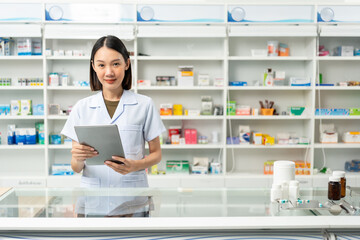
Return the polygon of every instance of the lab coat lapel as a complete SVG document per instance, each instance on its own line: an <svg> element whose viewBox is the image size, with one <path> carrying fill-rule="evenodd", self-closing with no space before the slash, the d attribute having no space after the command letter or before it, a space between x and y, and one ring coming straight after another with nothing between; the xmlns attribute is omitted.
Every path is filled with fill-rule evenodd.
<svg viewBox="0 0 360 240"><path fill-rule="evenodd" d="M112 119L111 120L111 124L114 124L117 120L123 113L125 109L126 105L134 105L138 103L135 97L135 94L128 90L124 90L119 103L114 114Z"/></svg>
<svg viewBox="0 0 360 240"><path fill-rule="evenodd" d="M106 107L103 96L101 90L100 92L96 94L96 96L92 102L90 104L90 108L96 109L97 114L98 115L93 117L95 118L100 118L100 122L104 122L102 123L107 124L111 123L111 119Z"/></svg>

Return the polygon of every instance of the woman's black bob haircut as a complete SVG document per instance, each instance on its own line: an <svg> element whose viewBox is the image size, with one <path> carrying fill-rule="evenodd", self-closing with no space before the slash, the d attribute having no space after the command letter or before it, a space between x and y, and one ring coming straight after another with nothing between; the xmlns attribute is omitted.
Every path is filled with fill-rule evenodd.
<svg viewBox="0 0 360 240"><path fill-rule="evenodd" d="M92 64L94 61L94 56L99 49L104 46L105 46L118 52L121 54L125 61L126 64L129 58L129 54L125 46L121 40L115 36L111 35L107 36L101 37L101 38L97 40L92 49L91 55L90 68L90 82L91 90L94 91L102 90L102 85L97 76L96 73L93 68ZM122 87L125 91L131 89L132 84L131 63L131 61L129 67L125 72L125 76L122 82Z"/></svg>

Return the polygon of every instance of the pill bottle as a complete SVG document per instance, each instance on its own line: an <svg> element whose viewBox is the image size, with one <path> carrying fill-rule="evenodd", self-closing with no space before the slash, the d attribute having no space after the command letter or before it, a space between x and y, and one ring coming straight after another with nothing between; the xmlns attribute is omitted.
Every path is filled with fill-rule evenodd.
<svg viewBox="0 0 360 240"><path fill-rule="evenodd" d="M329 176L328 191L328 199L331 200L340 200L341 198L341 189L340 178L338 177L331 176L330 178Z"/></svg>
<svg viewBox="0 0 360 240"><path fill-rule="evenodd" d="M289 186L289 200L293 203L297 202L297 201L299 197L299 181L295 180L291 180L293 181L290 181Z"/></svg>
<svg viewBox="0 0 360 240"><path fill-rule="evenodd" d="M333 174L334 177L336 177L340 178L341 190L341 198L345 197L346 195L346 183L345 172L343 171L334 171Z"/></svg>
<svg viewBox="0 0 360 240"><path fill-rule="evenodd" d="M273 202L281 199L282 197L282 186L279 184L275 184L275 182L272 186L271 190L271 194L270 199L271 197L271 202Z"/></svg>

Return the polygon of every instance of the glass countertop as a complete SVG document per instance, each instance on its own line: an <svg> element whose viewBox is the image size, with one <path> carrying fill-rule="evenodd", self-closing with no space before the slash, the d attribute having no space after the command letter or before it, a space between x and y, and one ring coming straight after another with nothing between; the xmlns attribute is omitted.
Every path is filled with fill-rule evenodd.
<svg viewBox="0 0 360 240"><path fill-rule="evenodd" d="M0 189L0 217L17 218L69 218L92 217L186 217L240 217L307 216L329 216L334 215L327 204L327 190L319 188L303 189L299 193L304 203L294 207L288 203L270 203L270 189L232 189L168 188L94 188L90 189L78 188L10 188L8 189ZM347 196L344 200L351 205L359 207L360 199L359 194L350 194L349 190ZM344 210L335 214L344 215L351 215Z"/></svg>

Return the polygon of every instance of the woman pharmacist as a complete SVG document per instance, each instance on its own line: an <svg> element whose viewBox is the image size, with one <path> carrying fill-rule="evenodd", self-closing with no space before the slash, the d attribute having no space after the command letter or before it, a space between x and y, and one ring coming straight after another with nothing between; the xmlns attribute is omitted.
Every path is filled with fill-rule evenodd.
<svg viewBox="0 0 360 240"><path fill-rule="evenodd" d="M152 101L149 97L128 91L132 85L131 65L128 51L120 39L114 36L106 36L97 40L92 49L90 68L90 83L92 91L100 91L94 95L80 100L74 106L68 119L61 133L67 136L73 140L71 165L73 170L78 173L83 170L83 175L80 186L87 187L102 187L106 188L113 187L148 187L147 177L144 169L161 162L161 152L159 135L166 130ZM117 124L125 153L125 158L113 156L113 159L125 163L120 164L109 161L105 161L104 165L87 165L86 160L99 154L90 147L79 144L74 128L77 125L105 125L108 124ZM144 158L145 140L149 145L149 155Z"/></svg>

